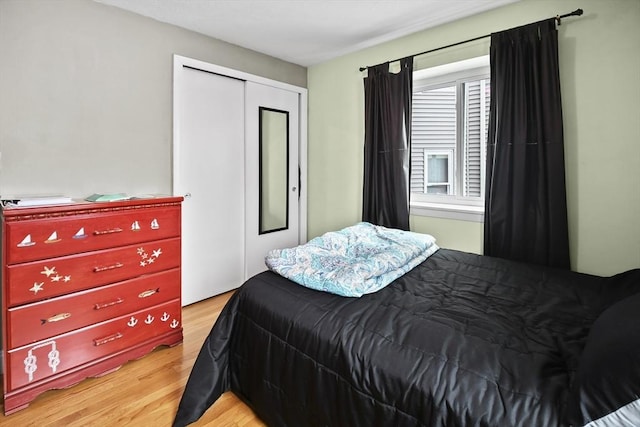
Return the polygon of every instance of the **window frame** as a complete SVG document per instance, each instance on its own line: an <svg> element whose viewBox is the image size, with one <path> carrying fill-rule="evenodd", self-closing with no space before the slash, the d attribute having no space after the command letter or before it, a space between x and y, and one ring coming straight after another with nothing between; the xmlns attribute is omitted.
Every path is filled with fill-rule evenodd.
<svg viewBox="0 0 640 427"><path fill-rule="evenodd" d="M416 215L480 222L484 222L484 197L463 196L465 172L464 167L464 141L466 133L465 123L464 106L465 100L464 83L470 81L490 79L489 56L484 56L421 70L414 71L413 75L414 85L413 91L418 92L452 86L456 86L456 147L454 151L455 173L453 178L456 192L454 195L433 195L410 193L410 213ZM481 162L483 169L486 162L486 150L481 153ZM484 171L481 171L481 188L484 193ZM445 150L424 148L431 151L447 151ZM427 184L425 175L425 190ZM426 155L425 157L425 171L426 169Z"/></svg>

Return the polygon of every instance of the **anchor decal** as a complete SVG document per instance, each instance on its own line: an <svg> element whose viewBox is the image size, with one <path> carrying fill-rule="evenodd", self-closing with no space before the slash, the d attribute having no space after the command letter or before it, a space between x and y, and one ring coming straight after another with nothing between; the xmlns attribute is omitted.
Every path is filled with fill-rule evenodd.
<svg viewBox="0 0 640 427"><path fill-rule="evenodd" d="M168 313L164 312L162 316L161 317L161 321L166 322L170 317Z"/></svg>
<svg viewBox="0 0 640 427"><path fill-rule="evenodd" d="M147 324L151 324L154 320L155 318L150 314L149 313L145 320L146 325Z"/></svg>
<svg viewBox="0 0 640 427"><path fill-rule="evenodd" d="M131 317L127 324L128 326L133 327L138 323L138 320L132 316Z"/></svg>
<svg viewBox="0 0 640 427"><path fill-rule="evenodd" d="M170 327L172 328L176 328L179 324L179 323L176 319L172 319L174 320L170 323Z"/></svg>

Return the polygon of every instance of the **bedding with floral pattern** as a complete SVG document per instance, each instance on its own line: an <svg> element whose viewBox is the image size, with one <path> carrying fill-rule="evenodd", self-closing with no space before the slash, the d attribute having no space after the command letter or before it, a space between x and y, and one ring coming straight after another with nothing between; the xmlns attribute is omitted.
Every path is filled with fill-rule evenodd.
<svg viewBox="0 0 640 427"><path fill-rule="evenodd" d="M357 297L378 291L422 262L439 249L431 235L383 227L365 222L361 222L353 226L324 234L311 240L307 243L293 248L279 249L270 251L265 260L269 269L305 287L349 297Z"/></svg>

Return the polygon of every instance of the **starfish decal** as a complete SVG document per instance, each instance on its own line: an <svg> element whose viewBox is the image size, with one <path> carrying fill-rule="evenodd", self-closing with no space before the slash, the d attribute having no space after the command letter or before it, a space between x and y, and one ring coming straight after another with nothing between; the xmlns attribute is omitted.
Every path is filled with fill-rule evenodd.
<svg viewBox="0 0 640 427"><path fill-rule="evenodd" d="M40 273L45 275L49 278L52 274L56 274L55 267L49 268L46 266L44 266L44 270Z"/></svg>
<svg viewBox="0 0 640 427"><path fill-rule="evenodd" d="M43 289L44 282L38 283L39 282L34 282L33 287L29 289L31 291L35 293L33 294L36 294Z"/></svg>
<svg viewBox="0 0 640 427"><path fill-rule="evenodd" d="M145 267L155 262L155 261L162 253L161 247L152 251L152 254L150 255L145 251L143 247L137 248L137 252L140 257L140 261L139 265L142 267Z"/></svg>

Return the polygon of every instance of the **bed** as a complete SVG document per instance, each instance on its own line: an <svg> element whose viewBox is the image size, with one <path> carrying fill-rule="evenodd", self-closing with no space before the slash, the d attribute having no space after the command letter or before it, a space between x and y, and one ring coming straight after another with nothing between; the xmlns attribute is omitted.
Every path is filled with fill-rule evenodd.
<svg viewBox="0 0 640 427"><path fill-rule="evenodd" d="M640 268L610 277L601 277L525 264L435 247L426 259L381 288L358 297L348 297L303 286L270 270L250 278L229 300L204 343L191 372L173 424L181 427L197 420L224 391L232 390L269 426L580 426L640 426Z"/></svg>

